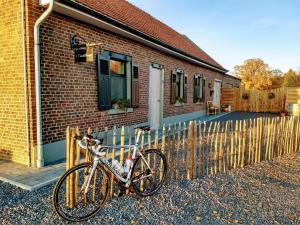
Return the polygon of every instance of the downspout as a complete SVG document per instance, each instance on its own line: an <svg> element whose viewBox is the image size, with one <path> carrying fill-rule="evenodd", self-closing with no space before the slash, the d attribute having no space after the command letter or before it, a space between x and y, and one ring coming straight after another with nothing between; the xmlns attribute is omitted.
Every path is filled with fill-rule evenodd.
<svg viewBox="0 0 300 225"><path fill-rule="evenodd" d="M37 132L37 167L39 168L44 166L44 161L42 145L42 128L41 101L41 80L40 49L40 26L47 18L51 13L53 11L54 5L54 0L49 0L49 5L47 9L38 19L35 24L34 29L34 44L35 68L35 72L36 94L36 110Z"/></svg>
<svg viewBox="0 0 300 225"><path fill-rule="evenodd" d="M21 1L22 21L22 35L23 55L23 64L24 86L24 99L25 105L24 103L25 108L26 124L26 147L28 159L28 167L31 167L31 157L30 150L29 131L29 119L28 96L28 89L27 70L26 51L26 45L25 41L26 37L25 26L25 1L23 0Z"/></svg>

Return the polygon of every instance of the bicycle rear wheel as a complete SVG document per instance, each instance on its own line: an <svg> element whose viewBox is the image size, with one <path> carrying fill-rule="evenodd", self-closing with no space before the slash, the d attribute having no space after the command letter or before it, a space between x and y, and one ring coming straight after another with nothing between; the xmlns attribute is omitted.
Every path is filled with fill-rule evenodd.
<svg viewBox="0 0 300 225"><path fill-rule="evenodd" d="M102 207L105 203L107 199L109 187L109 179L108 175L104 169L99 165L96 169L89 186L89 190L87 194L84 194L85 186L87 182L86 181L91 173L92 167L92 163L82 163L68 170L59 180L56 185L54 189L53 196L53 205L57 213L64 219L68 221L77 222L83 221L88 219L97 213Z"/></svg>
<svg viewBox="0 0 300 225"><path fill-rule="evenodd" d="M135 192L139 195L143 197L149 196L155 194L161 188L164 181L166 177L167 169L167 163L164 154L160 151L156 149L149 149L144 152L143 155L147 163L146 164L140 155L134 163L133 167L132 180L131 184Z"/></svg>

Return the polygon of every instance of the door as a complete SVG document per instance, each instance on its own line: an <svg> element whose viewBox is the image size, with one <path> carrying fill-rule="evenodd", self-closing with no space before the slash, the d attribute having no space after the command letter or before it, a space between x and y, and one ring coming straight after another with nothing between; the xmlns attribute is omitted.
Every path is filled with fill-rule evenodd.
<svg viewBox="0 0 300 225"><path fill-rule="evenodd" d="M163 84L162 86L163 78L163 71L161 67L153 63L150 67L149 86L149 119L150 125L152 129L158 129L161 124L162 116L162 107L163 99L162 90Z"/></svg>
<svg viewBox="0 0 300 225"><path fill-rule="evenodd" d="M214 85L214 89L213 100L213 104L220 106L221 92L221 81L219 81L215 80Z"/></svg>

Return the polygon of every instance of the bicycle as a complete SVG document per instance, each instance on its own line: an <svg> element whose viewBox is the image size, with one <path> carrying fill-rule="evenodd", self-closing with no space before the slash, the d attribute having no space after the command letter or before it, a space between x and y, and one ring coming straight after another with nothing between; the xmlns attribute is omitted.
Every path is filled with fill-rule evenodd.
<svg viewBox="0 0 300 225"><path fill-rule="evenodd" d="M139 144L142 131L148 131L151 129L147 126L136 128L138 130L135 145L102 146L103 139L96 139L89 135L75 137L75 139L81 147L89 151L92 156L92 162L87 162L79 164L65 172L58 181L54 189L53 196L53 205L56 212L65 220L73 222L80 222L88 219L95 215L106 203L110 188L111 178L112 173L119 185L125 189L133 189L135 193L142 197L151 196L160 190L166 177L167 169L167 163L164 154L160 151L156 149L149 149L144 151L140 151ZM109 149L122 149L120 148L132 150L131 158L126 161L126 166L122 167L116 162L111 163L105 157ZM69 199L70 194L67 190L67 185L71 185L75 190Z"/></svg>

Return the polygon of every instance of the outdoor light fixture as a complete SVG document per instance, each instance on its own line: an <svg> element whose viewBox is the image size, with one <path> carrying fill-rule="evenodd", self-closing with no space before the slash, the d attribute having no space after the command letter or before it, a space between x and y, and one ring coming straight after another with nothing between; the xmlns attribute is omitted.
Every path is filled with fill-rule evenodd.
<svg viewBox="0 0 300 225"><path fill-rule="evenodd" d="M94 62L94 47L102 45L102 43L90 43L86 42L84 38L83 38L77 34L70 36L70 46L73 51L74 49L75 57L75 63L84 62Z"/></svg>

